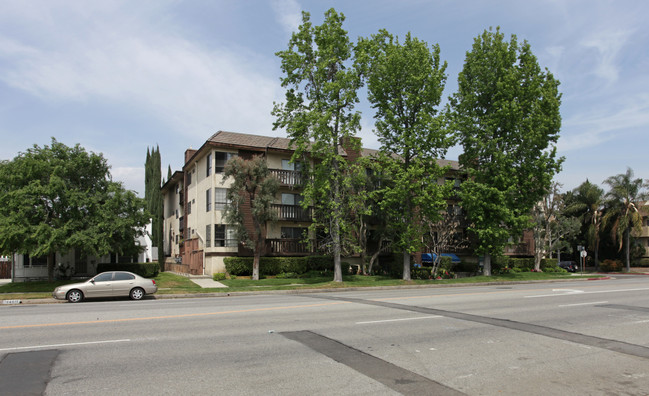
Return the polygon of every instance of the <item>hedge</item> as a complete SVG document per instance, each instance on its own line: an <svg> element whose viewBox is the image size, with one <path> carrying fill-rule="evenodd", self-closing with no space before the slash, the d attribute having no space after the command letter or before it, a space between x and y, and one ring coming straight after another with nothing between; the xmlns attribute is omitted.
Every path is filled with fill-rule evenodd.
<svg viewBox="0 0 649 396"><path fill-rule="evenodd" d="M155 277L159 274L160 270L160 266L158 262L151 262L147 263L99 263L97 266L97 273L109 271L126 271L134 273L146 278L150 278Z"/></svg>
<svg viewBox="0 0 649 396"><path fill-rule="evenodd" d="M283 273L289 273L302 274L311 271L333 271L333 258L325 256L309 256L305 257L260 257L260 275L270 275L272 276ZM253 257L226 257L224 260L226 270L230 275L243 276L248 276L252 275Z"/></svg>
<svg viewBox="0 0 649 396"><path fill-rule="evenodd" d="M649 258L639 258L641 259L637 259L631 264L636 267L649 267Z"/></svg>

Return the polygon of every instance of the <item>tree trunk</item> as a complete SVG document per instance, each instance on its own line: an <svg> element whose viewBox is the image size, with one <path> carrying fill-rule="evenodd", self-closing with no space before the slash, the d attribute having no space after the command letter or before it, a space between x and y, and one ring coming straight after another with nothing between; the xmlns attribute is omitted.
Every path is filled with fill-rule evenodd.
<svg viewBox="0 0 649 396"><path fill-rule="evenodd" d="M340 227L338 219L336 214L334 214L333 226L331 235L332 235L333 254L334 262L334 282L342 282L341 257L340 232Z"/></svg>
<svg viewBox="0 0 649 396"><path fill-rule="evenodd" d="M484 258L484 262L483 273L485 276L491 276L491 258L490 254L485 254Z"/></svg>
<svg viewBox="0 0 649 396"><path fill-rule="evenodd" d="M47 255L47 265L48 277L48 281L51 282L54 280L54 270L56 253L51 253Z"/></svg>
<svg viewBox="0 0 649 396"><path fill-rule="evenodd" d="M259 280L259 275L260 257L261 253L258 249L254 252L253 265L252 280Z"/></svg>
<svg viewBox="0 0 649 396"><path fill-rule="evenodd" d="M625 231L625 249L626 269L626 273L630 272L630 228L627 227Z"/></svg>
<svg viewBox="0 0 649 396"><path fill-rule="evenodd" d="M404 249L403 256L403 280L409 281L411 280L410 261L410 254L406 251Z"/></svg>

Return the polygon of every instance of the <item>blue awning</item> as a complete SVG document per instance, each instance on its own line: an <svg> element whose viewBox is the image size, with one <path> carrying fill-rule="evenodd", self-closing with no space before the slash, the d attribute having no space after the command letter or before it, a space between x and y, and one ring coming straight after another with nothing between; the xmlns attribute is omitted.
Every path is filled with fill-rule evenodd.
<svg viewBox="0 0 649 396"><path fill-rule="evenodd" d="M432 263L434 259L438 256L434 253L423 253L421 256L422 262L427 263ZM461 259L455 254L451 253L442 253L441 256L445 256L451 258L452 263L460 263Z"/></svg>

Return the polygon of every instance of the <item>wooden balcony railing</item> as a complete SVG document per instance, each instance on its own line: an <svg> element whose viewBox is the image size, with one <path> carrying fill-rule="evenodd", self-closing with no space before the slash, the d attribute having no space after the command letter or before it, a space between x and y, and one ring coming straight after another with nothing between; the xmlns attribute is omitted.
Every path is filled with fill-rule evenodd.
<svg viewBox="0 0 649 396"><path fill-rule="evenodd" d="M287 170L277 169L270 169L271 174L275 175L279 179L281 186L298 186L302 184L302 172L300 171Z"/></svg>
<svg viewBox="0 0 649 396"><path fill-rule="evenodd" d="M300 206L294 205L290 205L272 204L271 208L276 214L278 220L301 221L312 221L312 208L305 209Z"/></svg>
<svg viewBox="0 0 649 396"><path fill-rule="evenodd" d="M522 242L517 244L505 247L504 253L509 254L523 254L532 255L534 254L529 243Z"/></svg>
<svg viewBox="0 0 649 396"><path fill-rule="evenodd" d="M266 239L266 253L270 255L308 255L314 252L314 248L302 239Z"/></svg>

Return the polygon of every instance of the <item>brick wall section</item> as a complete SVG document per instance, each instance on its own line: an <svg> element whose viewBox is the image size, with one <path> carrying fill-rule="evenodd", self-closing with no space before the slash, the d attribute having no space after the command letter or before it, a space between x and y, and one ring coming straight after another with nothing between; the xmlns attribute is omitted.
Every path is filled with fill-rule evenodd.
<svg viewBox="0 0 649 396"><path fill-rule="evenodd" d="M340 139L340 146L344 149L347 154L347 160L352 163L356 161L361 155L361 139L357 137L345 137Z"/></svg>

